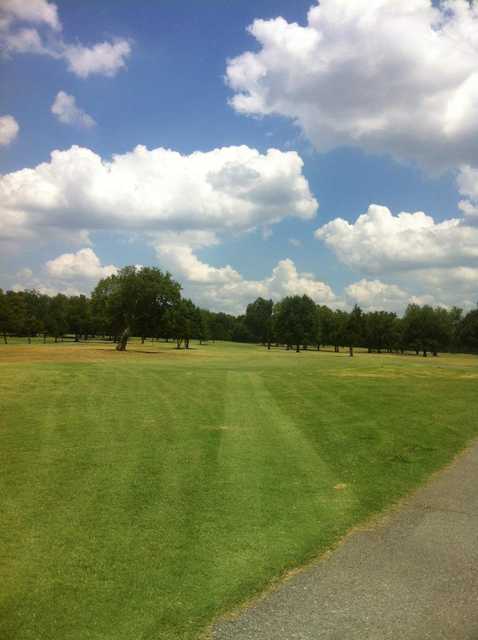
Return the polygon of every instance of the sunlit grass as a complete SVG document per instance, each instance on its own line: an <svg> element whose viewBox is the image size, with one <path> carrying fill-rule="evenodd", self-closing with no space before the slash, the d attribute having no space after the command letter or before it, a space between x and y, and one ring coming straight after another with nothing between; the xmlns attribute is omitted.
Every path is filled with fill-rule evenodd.
<svg viewBox="0 0 478 640"><path fill-rule="evenodd" d="M0 637L8 640L71 639L194 639L214 616L257 592L285 570L314 557L337 541L349 528L399 498L452 458L478 431L477 408L478 358L459 356L424 357L358 354L353 360L344 353L268 351L259 346L224 344L195 345L190 352L176 351L171 344L134 341L123 355L107 343L26 345L0 345L0 548Z"/></svg>

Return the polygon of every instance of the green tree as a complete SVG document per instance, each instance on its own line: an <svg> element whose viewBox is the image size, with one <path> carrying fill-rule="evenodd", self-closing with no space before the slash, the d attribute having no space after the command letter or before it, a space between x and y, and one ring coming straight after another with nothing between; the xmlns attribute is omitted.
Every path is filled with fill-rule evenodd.
<svg viewBox="0 0 478 640"><path fill-rule="evenodd" d="M391 350L395 342L395 337L394 337L396 314L384 311L376 311L364 314L363 335L364 343L370 352L375 349L379 353L384 349Z"/></svg>
<svg viewBox="0 0 478 640"><path fill-rule="evenodd" d="M294 345L299 353L301 345L306 346L309 344L315 343L317 320L315 304L307 295L285 297L275 308L274 326L277 332L279 339L286 344L288 348Z"/></svg>
<svg viewBox="0 0 478 640"><path fill-rule="evenodd" d="M355 346L359 346L363 339L364 331L364 316L361 308L356 304L348 316L345 326L345 339L349 347L349 354L352 358L354 354L353 348Z"/></svg>
<svg viewBox="0 0 478 640"><path fill-rule="evenodd" d="M346 328L348 320L348 313L342 310L337 309L333 314L331 331L330 335L331 343L334 347L334 351L338 353L341 345L342 346L347 342L346 334Z"/></svg>
<svg viewBox="0 0 478 640"><path fill-rule="evenodd" d="M160 269L153 267L141 267L129 266L123 268L116 274L102 280L98 284L93 293L94 307L100 315L105 318L114 335L119 336L117 347L118 352L126 350L129 337L136 331L143 337L150 331L153 336L165 313L180 300L180 285L174 281L169 273L163 273Z"/></svg>
<svg viewBox="0 0 478 640"><path fill-rule="evenodd" d="M0 331L3 336L4 343L7 344L8 342L7 336L10 330L11 324L11 310L8 298L0 287Z"/></svg>
<svg viewBox="0 0 478 640"><path fill-rule="evenodd" d="M259 297L252 303L247 306L245 320L246 325L255 340L260 341L270 349L273 335L273 324L272 319L273 305L273 301Z"/></svg>
<svg viewBox="0 0 478 640"><path fill-rule="evenodd" d="M201 345L202 344L210 339L210 314L207 310L199 309L198 312L198 337Z"/></svg>
<svg viewBox="0 0 478 640"><path fill-rule="evenodd" d="M55 297L49 298L48 303L45 329L49 335L53 336L57 343L59 338L63 338L68 328L67 314L68 310L68 300L66 295L62 294L57 294Z"/></svg>
<svg viewBox="0 0 478 640"><path fill-rule="evenodd" d="M460 347L467 351L474 352L474 353L478 352L478 307L465 315L465 317L461 320L457 329L457 340Z"/></svg>
<svg viewBox="0 0 478 640"><path fill-rule="evenodd" d="M92 324L91 305L90 299L83 295L78 296L73 296L69 298L67 308L67 319L69 331L74 334L76 343L78 342L82 335L86 338L90 332Z"/></svg>
<svg viewBox="0 0 478 640"><path fill-rule="evenodd" d="M198 323L198 310L190 299L182 299L167 311L167 320L171 328L172 334L176 341L176 348L179 349L184 340L184 347L188 350L191 337L199 330Z"/></svg>

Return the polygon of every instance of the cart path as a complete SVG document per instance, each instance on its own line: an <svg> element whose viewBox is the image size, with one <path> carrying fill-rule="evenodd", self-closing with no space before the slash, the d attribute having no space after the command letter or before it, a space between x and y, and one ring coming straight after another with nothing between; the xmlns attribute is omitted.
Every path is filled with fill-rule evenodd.
<svg viewBox="0 0 478 640"><path fill-rule="evenodd" d="M433 478L370 529L354 530L335 551L314 565L284 582L279 588L240 613L237 618L220 620L212 627L213 640L427 640L478 640L478 442Z"/></svg>

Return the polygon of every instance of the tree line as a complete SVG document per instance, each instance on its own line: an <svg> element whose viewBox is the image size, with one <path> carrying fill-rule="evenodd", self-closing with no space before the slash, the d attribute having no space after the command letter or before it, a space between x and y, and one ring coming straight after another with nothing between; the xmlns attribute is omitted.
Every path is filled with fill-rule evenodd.
<svg viewBox="0 0 478 640"><path fill-rule="evenodd" d="M279 302L258 298L247 306L245 314L237 316L199 308L190 300L181 296L181 285L166 273L157 268L127 266L116 274L100 280L90 296L58 294L51 296L32 290L0 292L0 331L6 344L9 336L22 336L31 341L32 337L52 337L56 341L71 337L76 341L99 337L114 341L119 352L126 349L130 336L139 336L143 342L147 339L175 340L177 348L189 348L190 340L226 340L263 343L269 350L274 344L298 352L303 349L331 346L336 352L345 347L353 357L355 347L365 348L370 352L399 352L412 351L426 355L446 351L478 352L478 307L465 314L457 306L451 309L413 304L409 305L401 318L393 312L381 311L365 312L357 305L349 312L317 304L306 295L287 296Z"/></svg>

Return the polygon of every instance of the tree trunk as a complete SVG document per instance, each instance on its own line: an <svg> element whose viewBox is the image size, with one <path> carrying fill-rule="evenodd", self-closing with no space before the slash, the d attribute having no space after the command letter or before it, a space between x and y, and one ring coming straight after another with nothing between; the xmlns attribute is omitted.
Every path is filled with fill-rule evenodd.
<svg viewBox="0 0 478 640"><path fill-rule="evenodd" d="M267 344L267 349L270 350L271 348L271 344L270 340Z"/></svg>
<svg viewBox="0 0 478 640"><path fill-rule="evenodd" d="M28 343L31 344L31 336L32 335L28 334Z"/></svg>
<svg viewBox="0 0 478 640"><path fill-rule="evenodd" d="M301 345L297 344L296 349L296 353L299 353L300 351L300 346Z"/></svg>
<svg viewBox="0 0 478 640"><path fill-rule="evenodd" d="M128 326L123 332L119 338L117 343L116 350L119 351L126 351L128 341L130 333L130 329Z"/></svg>
<svg viewBox="0 0 478 640"><path fill-rule="evenodd" d="M141 338L141 343L143 346L145 342L145 338L143 335Z"/></svg>
<svg viewBox="0 0 478 640"><path fill-rule="evenodd" d="M334 346L334 351L335 353L339 353L339 346L337 345Z"/></svg>
<svg viewBox="0 0 478 640"><path fill-rule="evenodd" d="M43 343L46 344L46 339L47 335L45 332L43 335Z"/></svg>
<svg viewBox="0 0 478 640"><path fill-rule="evenodd" d="M177 339L176 342L176 349L178 349L179 351L180 347L181 341L178 337Z"/></svg>
<svg viewBox="0 0 478 640"><path fill-rule="evenodd" d="M349 347L349 356L352 357L354 356L353 346L351 344Z"/></svg>
<svg viewBox="0 0 478 640"><path fill-rule="evenodd" d="M424 348L423 353L423 357L427 357L427 352Z"/></svg>
<svg viewBox="0 0 478 640"><path fill-rule="evenodd" d="M189 349L189 343L190 339L188 338L186 338L185 341L185 348L188 349Z"/></svg>
<svg viewBox="0 0 478 640"><path fill-rule="evenodd" d="M433 350L432 356L433 355L435 357L437 357L438 354L436 350Z"/></svg>
<svg viewBox="0 0 478 640"><path fill-rule="evenodd" d="M320 351L320 348L321 346L319 342L317 345L317 351Z"/></svg>
<svg viewBox="0 0 478 640"><path fill-rule="evenodd" d="M7 337L7 333L5 332L3 332L4 344L8 344Z"/></svg>

